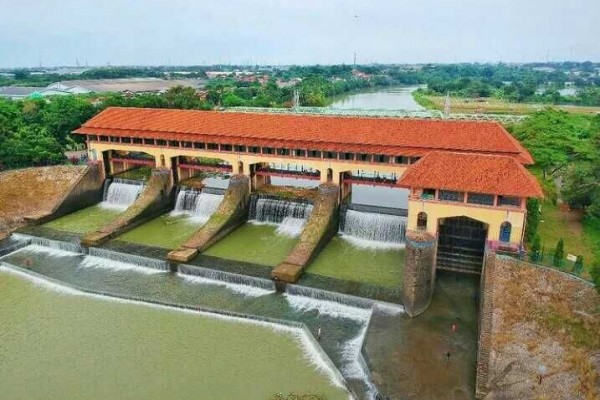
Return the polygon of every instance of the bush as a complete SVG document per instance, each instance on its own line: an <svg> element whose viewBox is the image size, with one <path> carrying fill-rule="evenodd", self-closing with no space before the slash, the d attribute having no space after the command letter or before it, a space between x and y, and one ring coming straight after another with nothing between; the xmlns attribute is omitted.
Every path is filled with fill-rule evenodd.
<svg viewBox="0 0 600 400"><path fill-rule="evenodd" d="M553 265L556 267L561 267L564 257L564 242L562 238L558 241L554 254L553 261Z"/></svg>
<svg viewBox="0 0 600 400"><path fill-rule="evenodd" d="M527 200L527 214L526 227L525 238L526 242L530 243L534 239L537 234L537 232L541 214L540 209L540 200L535 198L531 198Z"/></svg>
<svg viewBox="0 0 600 400"><path fill-rule="evenodd" d="M533 242L530 253L530 261L535 263L540 261L541 259L541 242L539 234L536 234L534 237Z"/></svg>
<svg viewBox="0 0 600 400"><path fill-rule="evenodd" d="M590 274L598 292L599 294L600 292L600 262L598 261L593 264L593 265L590 271Z"/></svg>

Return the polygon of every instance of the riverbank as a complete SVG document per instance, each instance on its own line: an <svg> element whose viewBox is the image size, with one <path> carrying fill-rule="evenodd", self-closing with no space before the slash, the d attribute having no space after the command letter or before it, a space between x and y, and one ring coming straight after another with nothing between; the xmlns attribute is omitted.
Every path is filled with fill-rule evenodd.
<svg viewBox="0 0 600 400"><path fill-rule="evenodd" d="M594 107L563 105L559 105L536 103L512 103L500 99L488 98L475 99L458 97L451 97L450 102L450 113L464 113L471 114L476 113L505 114L514 114L523 115L542 110L548 107L553 108L572 113L581 114L593 114L600 113L600 107ZM412 94L415 101L426 109L431 109L443 111L445 107L446 100L446 96L429 95L422 92L415 91Z"/></svg>

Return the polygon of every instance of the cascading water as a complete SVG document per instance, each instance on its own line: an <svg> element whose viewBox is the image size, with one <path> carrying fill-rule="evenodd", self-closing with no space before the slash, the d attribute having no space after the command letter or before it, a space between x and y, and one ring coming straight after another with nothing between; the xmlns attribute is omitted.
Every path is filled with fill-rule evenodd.
<svg viewBox="0 0 600 400"><path fill-rule="evenodd" d="M405 240L406 226L406 217L384 214L358 211L348 209L345 216L343 228L340 233L347 239L353 243L361 247L398 247L403 245Z"/></svg>
<svg viewBox="0 0 600 400"><path fill-rule="evenodd" d="M250 208L250 219L262 223L278 224L277 233L283 235L293 237L299 235L312 212L313 208L312 204L303 202L284 200L257 196L259 197L252 197Z"/></svg>
<svg viewBox="0 0 600 400"><path fill-rule="evenodd" d="M140 181L115 178L107 187L105 183L104 196L102 204L104 206L124 209L133 204L143 189L144 187L144 183Z"/></svg>
<svg viewBox="0 0 600 400"><path fill-rule="evenodd" d="M193 189L181 189L178 194L173 214L188 214L205 223L217 209L221 203L224 196L220 194L211 193L207 190L198 191Z"/></svg>

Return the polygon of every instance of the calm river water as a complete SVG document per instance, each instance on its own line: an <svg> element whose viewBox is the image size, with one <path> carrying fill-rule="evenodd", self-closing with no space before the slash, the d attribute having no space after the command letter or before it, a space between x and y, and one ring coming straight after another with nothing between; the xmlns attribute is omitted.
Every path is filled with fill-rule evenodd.
<svg viewBox="0 0 600 400"><path fill-rule="evenodd" d="M414 100L411 93L422 86L400 86L398 87L392 87L378 88L336 96L329 107L336 109L353 109L376 110L398 110L421 111L426 110Z"/></svg>

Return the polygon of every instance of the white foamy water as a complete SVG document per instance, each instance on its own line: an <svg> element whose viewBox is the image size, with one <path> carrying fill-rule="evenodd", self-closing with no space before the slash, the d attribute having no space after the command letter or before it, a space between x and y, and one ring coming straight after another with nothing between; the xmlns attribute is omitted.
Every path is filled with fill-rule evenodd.
<svg viewBox="0 0 600 400"><path fill-rule="evenodd" d="M125 209L135 202L144 187L142 182L118 179L114 179L105 191L103 202L99 204L104 208Z"/></svg>
<svg viewBox="0 0 600 400"><path fill-rule="evenodd" d="M118 271L133 271L145 274L159 274L167 272L166 270L157 269L149 267L146 267L118 261L101 257L88 255L83 260L78 266L82 268L94 268Z"/></svg>
<svg viewBox="0 0 600 400"><path fill-rule="evenodd" d="M345 318L360 321L368 321L372 312L371 309L360 308L346 305L333 301L312 298L303 296L284 293L289 305L296 310L303 312L317 311L318 315L325 315L337 318Z"/></svg>
<svg viewBox="0 0 600 400"><path fill-rule="evenodd" d="M277 227L276 232L281 235L291 237L296 237L300 235L307 221L306 219L301 218L285 217L282 221Z"/></svg>
<svg viewBox="0 0 600 400"><path fill-rule="evenodd" d="M186 274L178 273L177 275L183 279L187 281L195 284L204 285L210 285L223 287L228 289L238 294L245 296L254 297L258 297L274 293L275 291L248 285L232 283L224 281L221 281L203 277L190 275Z"/></svg>
<svg viewBox="0 0 600 400"><path fill-rule="evenodd" d="M44 253L50 256L59 257L63 257L76 256L80 254L72 251L60 249L60 248L47 247L43 245L32 244L20 249L23 251L38 253Z"/></svg>
<svg viewBox="0 0 600 400"><path fill-rule="evenodd" d="M375 213L358 211L350 209L346 211L343 230L340 233L341 237L356 247L367 249L393 249L404 248L405 235L406 229L406 217L386 214Z"/></svg>
<svg viewBox="0 0 600 400"><path fill-rule="evenodd" d="M191 189L181 189L178 194L175 207L171 215L179 215L184 214L192 216L194 220L203 223L207 221L218 208L224 197L224 195L208 193Z"/></svg>

